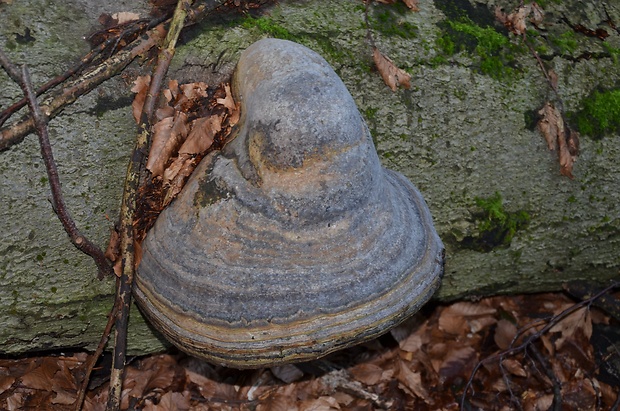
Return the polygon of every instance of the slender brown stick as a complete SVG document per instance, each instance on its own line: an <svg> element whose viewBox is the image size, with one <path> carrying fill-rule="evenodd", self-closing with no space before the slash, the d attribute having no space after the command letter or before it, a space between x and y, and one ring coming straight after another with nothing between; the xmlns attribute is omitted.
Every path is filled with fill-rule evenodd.
<svg viewBox="0 0 620 411"><path fill-rule="evenodd" d="M46 168L49 180L50 187L52 194L52 203L54 210L68 235L76 248L93 258L98 268L99 278L112 273L111 267L100 248L83 235L82 235L68 211L63 197L59 175L54 159L47 128L47 120L43 115L34 94L30 77L27 67L23 65L22 72L22 80L20 84L27 98L39 138L41 152Z"/></svg>
<svg viewBox="0 0 620 411"><path fill-rule="evenodd" d="M117 300L120 307L120 311L115 324L115 343L113 361L110 379L110 387L107 411L117 411L120 407L123 375L127 342L127 326L131 297L131 286L135 269L135 257L133 224L135 216L136 204L140 183L145 165L150 141L151 125L155 104L161 88L162 81L166 74L175 49L177 39L183 27L187 13L191 6L191 0L179 0L162 49L159 55L157 67L155 69L148 95L143 107L137 140L128 166L121 209L121 245L122 273L117 291Z"/></svg>
<svg viewBox="0 0 620 411"><path fill-rule="evenodd" d="M115 303L108 315L108 321L96 350L89 359L86 371L83 379L78 391L78 396L76 401L74 404L74 411L80 411L82 408L86 394L88 390L88 385L90 380L90 376L109 339L110 334L118 313L120 307ZM117 277L117 287L120 280Z"/></svg>

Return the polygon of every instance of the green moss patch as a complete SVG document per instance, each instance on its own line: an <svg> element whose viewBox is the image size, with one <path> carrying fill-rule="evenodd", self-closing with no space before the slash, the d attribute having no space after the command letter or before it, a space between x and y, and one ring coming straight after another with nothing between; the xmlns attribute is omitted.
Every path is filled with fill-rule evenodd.
<svg viewBox="0 0 620 411"><path fill-rule="evenodd" d="M517 64L514 55L516 48L509 40L507 36L498 31L493 26L479 26L467 17L462 17L457 20L445 20L437 24L442 30L442 35L437 39L436 44L443 55L439 59L451 56L459 52L466 52L479 59L478 67L479 71L498 80L508 78L514 75Z"/></svg>
<svg viewBox="0 0 620 411"><path fill-rule="evenodd" d="M511 212L504 209L503 200L500 194L496 192L493 196L486 198L475 197L474 201L481 211L474 214L475 220L477 224L478 234L474 236L466 236L460 244L466 248L473 249L477 251L488 252L497 247L508 247L517 231L525 227L530 220L530 216L527 212L522 210Z"/></svg>
<svg viewBox="0 0 620 411"><path fill-rule="evenodd" d="M418 30L417 26L408 22L405 18L411 12L402 2L398 2L391 5L381 4L377 4L373 6L372 11L369 16L369 20L370 28L374 31L389 37L397 36L405 39L416 38Z"/></svg>
<svg viewBox="0 0 620 411"><path fill-rule="evenodd" d="M241 22L241 26L247 29L256 28L262 32L272 37L280 39L291 40L295 40L295 36L294 36L284 27L279 24L273 19L267 16L255 17L249 15Z"/></svg>
<svg viewBox="0 0 620 411"><path fill-rule="evenodd" d="M620 89L612 89L614 90L602 91L596 90L583 100L581 104L582 109L578 112L569 114L571 121L577 128L580 133L584 134L596 139L600 139L607 134L616 133L620 132Z"/></svg>

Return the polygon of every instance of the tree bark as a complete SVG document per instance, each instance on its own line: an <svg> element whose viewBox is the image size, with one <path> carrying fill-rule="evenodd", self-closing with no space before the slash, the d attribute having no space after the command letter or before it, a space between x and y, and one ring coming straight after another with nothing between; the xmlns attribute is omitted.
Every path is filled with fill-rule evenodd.
<svg viewBox="0 0 620 411"><path fill-rule="evenodd" d="M371 5L368 11L369 38L362 0L281 1L258 20L242 16L210 19L188 29L174 59L169 76L180 81L220 82L231 74L240 52L261 37L284 37L303 44L323 55L345 82L367 122L384 165L405 174L422 192L433 214L437 230L446 246L446 274L437 299L473 298L500 293L526 293L559 290L564 282L580 279L601 283L618 276L620 261L620 133L613 127L600 133L582 132L572 179L561 175L557 154L549 151L541 133L534 127L535 115L548 98L563 107L573 129L589 130L579 115L595 91L608 91L620 84L617 61L620 47L620 34L604 21L607 17L620 27L620 6L587 0L588 8L576 0L548 5L545 38L528 31L547 68L558 74L558 97L553 94L535 58L521 40L493 22L494 10L478 3L455 9L449 1L421 2L419 12L408 11L404 5ZM49 186L34 134L0 154L0 344L0 353L18 353L43 349L96 346L113 301L114 279L97 280L95 263L74 249L49 204ZM131 114L130 80L147 70L136 65L79 100L50 122L50 135L67 204L80 230L105 249L110 228L117 219L125 170L137 128ZM89 49L82 38L92 30L100 13L132 11L113 2L77 0L70 3L31 0L0 5L0 45L16 63L28 63L37 85L66 69ZM412 75L410 90L390 91L373 65L371 41L397 65ZM130 316L129 351L134 354L159 350L166 344L134 308ZM21 97L19 87L0 71L0 104L3 109ZM564 16L574 25L604 29L609 35L604 41L575 31L560 18ZM499 42L499 48L483 49L490 39ZM146 15L147 3L130 6ZM506 13L519 4L505 1Z"/></svg>

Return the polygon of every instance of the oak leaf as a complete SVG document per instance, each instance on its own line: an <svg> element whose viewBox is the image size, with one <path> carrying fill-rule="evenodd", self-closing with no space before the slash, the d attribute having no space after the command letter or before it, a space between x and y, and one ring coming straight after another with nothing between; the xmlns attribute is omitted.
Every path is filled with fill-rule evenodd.
<svg viewBox="0 0 620 411"><path fill-rule="evenodd" d="M410 83L411 75L396 66L393 61L384 55L374 46L373 53L373 60L386 85L388 85L394 92L399 85L407 89L410 89Z"/></svg>

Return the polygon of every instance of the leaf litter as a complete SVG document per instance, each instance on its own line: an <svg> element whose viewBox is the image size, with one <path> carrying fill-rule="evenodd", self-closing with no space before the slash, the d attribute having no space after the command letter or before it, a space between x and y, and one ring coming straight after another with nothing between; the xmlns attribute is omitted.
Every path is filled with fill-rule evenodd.
<svg viewBox="0 0 620 411"><path fill-rule="evenodd" d="M306 363L254 370L237 370L216 366L175 351L135 358L126 367L122 403L123 410L404 410L457 410L465 386L478 362L519 344L523 339L542 328L552 316L561 312L574 302L564 294L550 293L534 295L502 296L430 307L376 340L332 354L324 358ZM524 353L503 356L501 361L484 362L472 378L472 388L464 399L470 409L497 410L548 410L553 404L554 379L558 381L564 409L607 410L617 401L620 379L609 379L600 373L603 364L591 343L593 327L619 325L604 312L592 307L579 309L556 324ZM0 409L72 410L88 357L87 353L77 352L73 354L0 360ZM104 411L108 393L108 381L91 384L84 407L86 411ZM620 361L617 340L613 352L606 354L605 361ZM100 364L100 375L109 375L109 369ZM535 351L545 358L542 363L536 360Z"/></svg>

